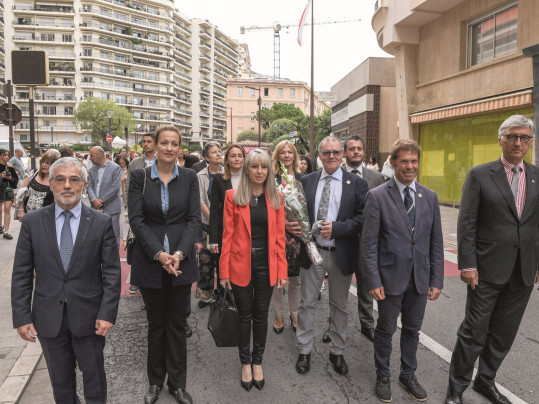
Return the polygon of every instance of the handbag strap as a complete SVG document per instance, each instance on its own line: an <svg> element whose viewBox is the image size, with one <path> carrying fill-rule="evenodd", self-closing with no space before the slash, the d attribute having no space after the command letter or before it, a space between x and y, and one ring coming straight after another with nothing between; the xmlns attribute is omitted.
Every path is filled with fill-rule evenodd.
<svg viewBox="0 0 539 404"><path fill-rule="evenodd" d="M144 197L145 190L146 186L147 176L146 167L144 170L144 181L143 188L142 197Z"/></svg>
<svg viewBox="0 0 539 404"><path fill-rule="evenodd" d="M230 298L230 302L231 302L234 308L236 308L235 300L231 290L228 286L227 284L224 289L224 296L223 296L225 301L228 299L226 298Z"/></svg>

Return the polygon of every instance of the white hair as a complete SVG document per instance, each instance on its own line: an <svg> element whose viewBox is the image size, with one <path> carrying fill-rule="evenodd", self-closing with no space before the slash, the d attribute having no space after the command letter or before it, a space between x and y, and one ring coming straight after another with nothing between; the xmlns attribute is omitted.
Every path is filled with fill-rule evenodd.
<svg viewBox="0 0 539 404"><path fill-rule="evenodd" d="M45 154L52 154L56 155L57 158L61 158L61 153L56 149L50 148L52 149L48 149Z"/></svg>
<svg viewBox="0 0 539 404"><path fill-rule="evenodd" d="M531 132L532 137L535 137L536 131L536 126L532 120L522 115L512 115L503 122L498 131L498 140L504 135L506 131L514 128L525 127L529 127Z"/></svg>
<svg viewBox="0 0 539 404"><path fill-rule="evenodd" d="M63 167L71 167L75 166L75 167L79 168L81 177L84 183L87 181L87 172L85 168L81 162L77 158L73 157L64 157L59 159L53 163L49 170L49 178L54 178L54 172L56 168Z"/></svg>
<svg viewBox="0 0 539 404"><path fill-rule="evenodd" d="M323 138L318 145L318 152L320 152L322 145L326 142L330 141L334 141L338 142L341 146L342 149L342 142L336 137L332 135L331 135Z"/></svg>

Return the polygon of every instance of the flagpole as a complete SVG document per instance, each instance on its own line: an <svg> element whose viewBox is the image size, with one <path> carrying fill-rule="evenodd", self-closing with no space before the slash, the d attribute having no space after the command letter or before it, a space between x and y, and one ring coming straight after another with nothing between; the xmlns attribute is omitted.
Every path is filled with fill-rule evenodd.
<svg viewBox="0 0 539 404"><path fill-rule="evenodd" d="M314 0L312 0L311 5L311 72L310 95L310 133L309 152L313 163L316 163L316 158L314 148ZM313 166L316 167L316 165Z"/></svg>

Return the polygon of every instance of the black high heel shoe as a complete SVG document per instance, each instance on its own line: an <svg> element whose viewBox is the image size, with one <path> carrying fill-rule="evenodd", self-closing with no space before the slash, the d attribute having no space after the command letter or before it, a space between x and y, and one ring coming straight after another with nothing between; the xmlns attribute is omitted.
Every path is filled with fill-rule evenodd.
<svg viewBox="0 0 539 404"><path fill-rule="evenodd" d="M292 318L291 316L289 317L291 321L291 326L294 332L296 332L297 328L298 327L294 326L294 323Z"/></svg>
<svg viewBox="0 0 539 404"><path fill-rule="evenodd" d="M258 380L254 379L254 371L253 374L253 381L252 379L253 384L258 390L262 390L262 387L263 389L265 383L265 379L263 378L260 380Z"/></svg>
<svg viewBox="0 0 539 404"><path fill-rule="evenodd" d="M276 334L279 334L283 332L284 328L284 323L283 326L279 328L275 327L275 325L274 325L273 324L273 329ZM275 321L274 323L275 324Z"/></svg>
<svg viewBox="0 0 539 404"><path fill-rule="evenodd" d="M251 380L247 382L243 381L242 376L242 372L240 369L240 378L241 386L247 391L251 391L252 388L254 383L253 380L253 378L251 378Z"/></svg>

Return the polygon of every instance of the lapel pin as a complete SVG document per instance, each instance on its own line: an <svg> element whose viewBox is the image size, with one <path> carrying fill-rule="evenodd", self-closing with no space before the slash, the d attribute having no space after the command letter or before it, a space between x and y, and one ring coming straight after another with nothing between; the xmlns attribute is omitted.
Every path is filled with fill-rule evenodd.
<svg viewBox="0 0 539 404"><path fill-rule="evenodd" d="M418 197L422 198L420 197L422 197L422 193L418 193Z"/></svg>
<svg viewBox="0 0 539 404"><path fill-rule="evenodd" d="M536 180L532 179L532 183L535 183L535 181Z"/></svg>
<svg viewBox="0 0 539 404"><path fill-rule="evenodd" d="M350 180L347 180L346 183L349 184L350 184Z"/></svg>

